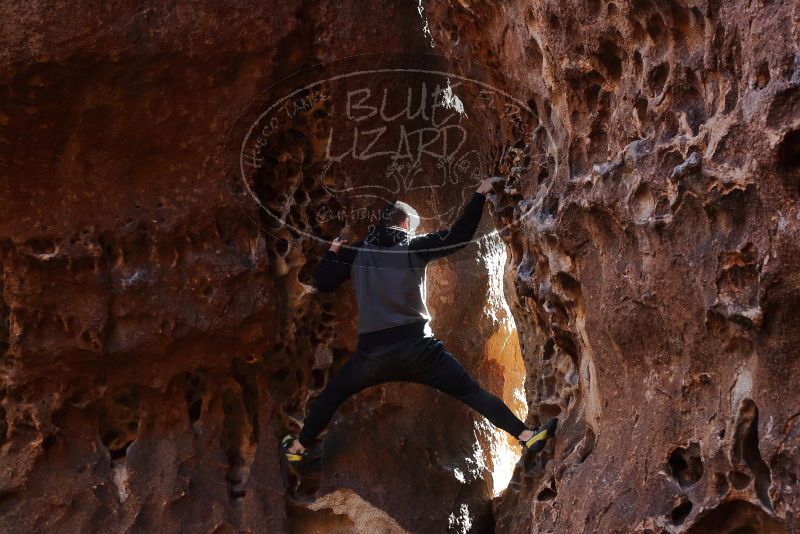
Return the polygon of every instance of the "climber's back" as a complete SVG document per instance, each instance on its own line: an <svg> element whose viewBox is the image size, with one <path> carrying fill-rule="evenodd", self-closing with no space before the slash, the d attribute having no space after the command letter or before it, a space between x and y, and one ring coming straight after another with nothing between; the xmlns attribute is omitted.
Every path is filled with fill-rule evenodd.
<svg viewBox="0 0 800 534"><path fill-rule="evenodd" d="M385 329L417 322L430 321L430 315L426 305L426 287L425 278L426 262L415 253L409 250L409 241L407 233L402 228L388 227L380 227L361 243L353 261L350 274L359 306L359 334Z"/></svg>

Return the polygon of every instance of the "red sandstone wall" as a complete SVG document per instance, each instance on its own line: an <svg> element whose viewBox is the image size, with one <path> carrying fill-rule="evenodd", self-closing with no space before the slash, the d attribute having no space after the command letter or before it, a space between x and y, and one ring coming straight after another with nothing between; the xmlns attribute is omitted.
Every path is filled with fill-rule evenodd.
<svg viewBox="0 0 800 534"><path fill-rule="evenodd" d="M594 1L577 2L433 3L425 8L435 42L442 52L496 68L496 82L529 103L538 118L529 137L509 127L492 145L496 152L513 145L521 162L497 207L497 222L520 221L507 238L512 254L506 273L527 371L529 404L542 420L558 414L562 423L555 447L540 460L520 464L510 487L495 503L499 532L740 532L797 531L798 413L798 360L800 188L798 10L797 2Z"/></svg>
<svg viewBox="0 0 800 534"><path fill-rule="evenodd" d="M102 5L35 3L2 6L0 207L0 527L4 532L60 531L445 532L566 532L793 532L797 531L798 365L800 125L797 2L589 2L426 2L423 21L413 3L237 3ZM328 198L307 166L319 157L318 114L300 114L305 122L263 150L269 164L251 177L252 197L237 172L235 138L282 78L303 68L360 53L399 51L457 74L468 63L484 65L492 85L527 103L530 111L507 120L500 109L472 109L481 95L467 85L455 91L470 109L470 130L492 173L508 175L480 231L496 226L507 244L506 293L519 329L531 423L559 415L559 438L540 456L518 464L509 488L490 504L493 452L499 438L478 415L437 392L412 384L388 384L363 392L344 405L329 434L323 459L300 472L281 467L275 441L300 420L316 394L354 347L353 303L346 288L329 297L308 292L309 274L324 247L274 223L259 204L282 212L293 226L332 235L337 225L314 225L313 209ZM429 272L435 331L484 385L511 403L519 372L514 349L498 357L502 317L487 307L489 249L474 247ZM458 206L460 192L449 190L434 202ZM418 58L431 51L452 57L447 61ZM435 47L421 30L426 21ZM342 180L360 170L345 167Z"/></svg>

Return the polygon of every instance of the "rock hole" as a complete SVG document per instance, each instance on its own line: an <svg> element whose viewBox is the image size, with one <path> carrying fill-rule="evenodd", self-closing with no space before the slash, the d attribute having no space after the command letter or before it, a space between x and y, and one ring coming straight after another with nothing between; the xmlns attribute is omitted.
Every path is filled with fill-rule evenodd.
<svg viewBox="0 0 800 534"><path fill-rule="evenodd" d="M225 478L229 486L229 497L234 503L241 502L245 495L249 472L250 456L255 453L253 444L250 439L252 430L245 415L242 397L229 389L224 391L222 396L223 416L223 430L220 440L220 444L228 459L228 467Z"/></svg>
<svg viewBox="0 0 800 534"><path fill-rule="evenodd" d="M603 41L600 46L595 56L603 67L611 80L615 81L619 80L622 74L622 62L620 58L620 52L616 44L610 41Z"/></svg>
<svg viewBox="0 0 800 534"><path fill-rule="evenodd" d="M761 61L756 68L754 79L754 86L759 90L764 89L769 83L771 78L769 68L769 64L765 61Z"/></svg>
<svg viewBox="0 0 800 534"><path fill-rule="evenodd" d="M789 132L785 135L778 148L778 168L786 173L782 176L785 187L795 194L800 197L800 128Z"/></svg>
<svg viewBox="0 0 800 534"><path fill-rule="evenodd" d="M693 106L686 110L686 118L691 130L693 135L698 135L700 127L706 121L706 117L705 110L698 106Z"/></svg>
<svg viewBox="0 0 800 534"><path fill-rule="evenodd" d="M687 448L679 447L673 450L669 457L669 464L670 470L673 476L679 483L683 487L690 486L699 481L703 474L704 470L699 443L692 442Z"/></svg>
<svg viewBox="0 0 800 534"><path fill-rule="evenodd" d="M670 519L671 523L675 525L679 525L683 524L686 519L690 514L692 510L693 506L692 502L690 500L686 499L674 508L673 509L670 515Z"/></svg>
<svg viewBox="0 0 800 534"><path fill-rule="evenodd" d="M527 102L528 107L532 114L539 118L539 113L538 106L536 102L535 98L530 98Z"/></svg>
<svg viewBox="0 0 800 534"><path fill-rule="evenodd" d="M551 193L546 197L543 208L543 213L551 217L555 217L557 215L559 208L559 199L557 195L553 193Z"/></svg>
<svg viewBox="0 0 800 534"><path fill-rule="evenodd" d="M46 437L45 437L42 442L42 447L44 451L46 451L52 448L58 441L55 435L50 435Z"/></svg>
<svg viewBox="0 0 800 534"><path fill-rule="evenodd" d="M536 498L539 501L551 501L557 497L557 488L555 478L556 477L550 476L549 480L547 485L541 489Z"/></svg>
<svg viewBox="0 0 800 534"><path fill-rule="evenodd" d="M197 399L190 404L189 404L188 408L188 412L190 423L193 423L199 420L202 410L202 403L203 405L202 399Z"/></svg>
<svg viewBox="0 0 800 534"><path fill-rule="evenodd" d="M641 23L637 19L633 17L627 18L631 28L631 40L635 43L641 43L644 39L645 31ZM641 54L639 54L639 71L641 68ZM634 53L638 55L638 51Z"/></svg>
<svg viewBox="0 0 800 534"><path fill-rule="evenodd" d="M686 534L704 534L721 532L743 534L747 532L754 532L776 534L786 534L787 530L784 524L771 516L762 509L748 502L740 500L735 500L722 503L715 508L702 514Z"/></svg>
<svg viewBox="0 0 800 534"><path fill-rule="evenodd" d="M734 488L738 490L742 490L746 489L749 485L752 479L748 474L742 471L734 470L729 473L729 479L731 484Z"/></svg>
<svg viewBox="0 0 800 534"><path fill-rule="evenodd" d="M650 96L654 97L662 93L670 73L670 68L668 63L664 62L651 69L648 74L646 82Z"/></svg>
<svg viewBox="0 0 800 534"><path fill-rule="evenodd" d="M551 489L547 487L543 488L536 497L538 501L549 501L555 499L557 493Z"/></svg>
<svg viewBox="0 0 800 534"><path fill-rule="evenodd" d="M594 432L591 428L587 427L585 433L585 435L579 447L578 461L577 462L578 464L582 464L586 461L593 451L595 446L596 440L596 436Z"/></svg>
<svg viewBox="0 0 800 534"><path fill-rule="evenodd" d="M555 344L554 339L550 338L546 340L543 349L543 355L542 357L543 361L549 361L553 357Z"/></svg>
<svg viewBox="0 0 800 534"><path fill-rule="evenodd" d="M122 390L113 395L106 398L99 411L98 423L101 440L111 456L112 461L125 458L128 449L137 436L140 417L140 398L138 389L131 387Z"/></svg>
<svg viewBox="0 0 800 534"><path fill-rule="evenodd" d="M744 462L755 477L755 487L758 498L765 507L771 510L772 504L769 495L769 488L771 484L771 473L769 468L762 458L759 448L758 425L758 407L752 399L744 399L740 406L738 420L735 432L733 448L733 458L736 463Z"/></svg>
<svg viewBox="0 0 800 534"><path fill-rule="evenodd" d="M634 69L637 75L641 73L643 66L643 61L642 56L639 50L635 50L632 57L634 65Z"/></svg>
<svg viewBox="0 0 800 534"><path fill-rule="evenodd" d="M648 101L645 97L640 95L636 98L635 107L636 113L640 123L644 124L647 115Z"/></svg>
<svg viewBox="0 0 800 534"><path fill-rule="evenodd" d="M569 334L565 332L559 332L554 339L558 347L566 353L572 359L573 363L577 363L579 358L577 347L575 342Z"/></svg>
<svg viewBox="0 0 800 534"><path fill-rule="evenodd" d="M601 89L600 85L596 84L592 84L585 88L584 93L584 99L588 106L589 111L595 111L597 108L599 94Z"/></svg>
<svg viewBox="0 0 800 534"><path fill-rule="evenodd" d="M556 417L560 416L561 412L561 407L559 404L547 403L543 403L538 406L541 418L544 421L548 421Z"/></svg>
<svg viewBox="0 0 800 534"><path fill-rule="evenodd" d="M714 485L717 496L721 497L727 494L729 489L729 485L727 479L723 474L717 473L715 476L715 481Z"/></svg>
<svg viewBox="0 0 800 534"><path fill-rule="evenodd" d="M283 256L287 254L289 249L289 245L288 240L284 239L278 239L275 244L275 250L278 255Z"/></svg>
<svg viewBox="0 0 800 534"><path fill-rule="evenodd" d="M608 154L608 150L607 146L608 142L608 137L606 133L605 126L601 120L597 120L592 126L592 129L589 135L589 146L592 147L592 155L605 160Z"/></svg>
<svg viewBox="0 0 800 534"><path fill-rule="evenodd" d="M655 44L660 44L666 32L666 26L662 18L659 14L653 14L648 20L646 27L646 31Z"/></svg>
<svg viewBox="0 0 800 534"><path fill-rule="evenodd" d="M566 272L560 272L556 274L555 279L564 294L571 299L575 299L579 296L581 288L580 282Z"/></svg>
<svg viewBox="0 0 800 534"><path fill-rule="evenodd" d="M669 9L672 22L673 34L679 37L687 33L690 29L691 22L690 13L685 7L678 2L674 1L669 2Z"/></svg>
<svg viewBox="0 0 800 534"><path fill-rule="evenodd" d="M185 375L185 389L184 394L190 426L192 426L199 420L202 413L203 402L203 398L206 392L205 375L201 372L197 373Z"/></svg>
<svg viewBox="0 0 800 534"><path fill-rule="evenodd" d="M547 167L542 166L537 176L537 185L541 187L542 186L547 184L550 175Z"/></svg>
<svg viewBox="0 0 800 534"><path fill-rule="evenodd" d="M93 346L93 341L91 335L91 333L87 330L88 331L84 331L80 334L80 338L84 345L84 346L91 347Z"/></svg>

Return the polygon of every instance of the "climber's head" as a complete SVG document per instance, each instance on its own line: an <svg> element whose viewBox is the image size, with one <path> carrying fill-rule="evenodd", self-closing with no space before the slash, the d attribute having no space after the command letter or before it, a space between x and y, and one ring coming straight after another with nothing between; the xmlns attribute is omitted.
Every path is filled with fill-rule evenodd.
<svg viewBox="0 0 800 534"><path fill-rule="evenodd" d="M414 232L418 225L420 220L418 214L415 209L408 204L400 201L396 201L387 205L381 212L381 220L380 225L386 227L397 227L405 229L410 233Z"/></svg>

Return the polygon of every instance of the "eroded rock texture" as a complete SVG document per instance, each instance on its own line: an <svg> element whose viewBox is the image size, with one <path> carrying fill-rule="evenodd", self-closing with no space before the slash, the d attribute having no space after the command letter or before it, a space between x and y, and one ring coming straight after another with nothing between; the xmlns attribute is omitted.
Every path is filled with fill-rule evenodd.
<svg viewBox="0 0 800 534"><path fill-rule="evenodd" d="M520 125L501 125L487 112L487 128L497 127L497 138L487 140L487 152L516 154L505 167L513 176L496 202L495 222L520 221L504 234L511 252L506 278L526 366L528 400L534 422L558 415L562 421L556 445L540 458L518 466L510 488L495 502L498 532L796 532L799 524L797 491L800 399L797 326L800 309L800 158L800 57L798 53L798 3L792 2L592 1L497 2L434 2L425 6L433 39L443 53L495 67L495 82L528 103L537 116L524 134ZM477 98L462 90L462 99Z"/></svg>
<svg viewBox="0 0 800 534"><path fill-rule="evenodd" d="M3 93L0 198L0 529L5 532L491 532L796 532L800 414L798 308L800 304L800 73L797 2L519 1L490 4L465 2L213 2L184 4L105 2L3 4L1 8ZM490 84L529 104L531 114L476 107L481 95L466 83L453 89L470 110L468 124L493 172L506 175L480 233L495 225L502 232L428 270L435 331L481 383L533 423L559 416L559 437L540 457L518 464L508 490L492 501L496 464L509 456L504 437L457 401L417 384L386 384L364 391L343 405L327 435L323 457L303 470L288 470L278 462L277 439L297 425L316 395L355 347L354 303L345 288L331 296L312 293L310 274L325 247L298 231L331 237L342 227L314 218L320 205L339 208L322 185L318 164L334 111L316 104L293 116L293 124L253 154L261 164L242 182L233 140L274 94L275 82L299 69L365 52L406 52L410 67L459 71L470 61L494 68ZM411 197L416 206L459 206L464 191ZM519 345L493 273L506 247L505 292L519 332ZM344 183L365 169L344 165L331 177ZM391 87L392 79L375 75L374 88ZM526 403L514 402L524 378ZM432 51L461 61L422 56ZM434 87L436 78L414 77Z"/></svg>
<svg viewBox="0 0 800 534"><path fill-rule="evenodd" d="M363 52L431 50L417 6L410 3L237 2L181 4L114 2L104 4L36 2L2 5L3 76L0 277L0 529L4 532L315 532L435 532L491 529L494 459L507 445L485 421L455 400L416 384L390 384L370 389L344 405L331 428L322 460L297 473L280 464L277 441L297 425L331 374L351 354L355 344L354 304L346 288L333 296L312 293L310 273L326 247L290 228L332 237L339 227L318 225L313 214L328 198L310 164L318 158L317 126L326 121L326 110L313 107L297 115L296 124L259 153L266 163L250 182L257 196L251 196L236 168L237 145L227 143L270 96L268 88L285 76L312 65ZM483 309L490 283L485 262L497 260L501 243L486 244L480 262L440 264L429 292L441 337L487 387L511 401L523 378L508 316ZM278 211L287 223L276 225L261 206ZM457 302L452 290L458 280L469 283ZM455 194L446 201L458 207L461 198ZM476 258L475 249L458 257Z"/></svg>

